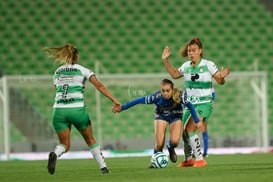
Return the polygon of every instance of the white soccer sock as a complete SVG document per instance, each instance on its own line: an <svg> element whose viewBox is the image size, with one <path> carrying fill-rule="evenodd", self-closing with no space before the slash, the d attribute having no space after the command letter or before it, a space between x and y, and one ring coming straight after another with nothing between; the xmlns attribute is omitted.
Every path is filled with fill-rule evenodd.
<svg viewBox="0 0 273 182"><path fill-rule="evenodd" d="M105 163L103 155L100 149L100 148L99 144L94 144L90 146L89 145L89 149L97 163L98 163L100 168L107 167L106 163Z"/></svg>
<svg viewBox="0 0 273 182"><path fill-rule="evenodd" d="M64 152L65 154L66 149L64 145L62 144L60 144L55 147L55 151L54 151L59 158Z"/></svg>
<svg viewBox="0 0 273 182"><path fill-rule="evenodd" d="M200 140L196 132L191 132L193 133L189 133L190 144L192 148L195 155L196 160L202 160L203 158L201 150L201 145Z"/></svg>

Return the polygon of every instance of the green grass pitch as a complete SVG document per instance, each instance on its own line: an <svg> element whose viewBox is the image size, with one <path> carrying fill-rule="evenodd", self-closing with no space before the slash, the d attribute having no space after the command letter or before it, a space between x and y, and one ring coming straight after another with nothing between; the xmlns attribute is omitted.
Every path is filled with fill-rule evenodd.
<svg viewBox="0 0 273 182"><path fill-rule="evenodd" d="M86 182L136 182L164 182L166 181L173 182L177 181L182 182L238 182L273 182L273 154L268 153L266 154L244 154L222 155L210 155L207 159L208 166L200 168L177 168L176 166L178 162L174 164L170 162L166 169L148 169L150 157L139 157L117 158L106 158L106 161L111 171L110 174L102 175L96 163L93 159L88 159L58 160L57 163L55 174L53 175L48 174L46 166L47 166L47 161L0 161L0 181L3 182L25 182L36 182L40 181L49 182ZM183 158L183 156L179 156L179 163Z"/></svg>

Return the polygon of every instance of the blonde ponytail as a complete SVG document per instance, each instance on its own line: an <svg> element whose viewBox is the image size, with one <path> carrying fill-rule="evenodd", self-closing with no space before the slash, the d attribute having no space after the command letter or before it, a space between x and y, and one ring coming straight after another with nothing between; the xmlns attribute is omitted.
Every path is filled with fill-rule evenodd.
<svg viewBox="0 0 273 182"><path fill-rule="evenodd" d="M175 104L180 104L181 102L181 96L182 94L180 90L176 88L173 89L172 99L174 100Z"/></svg>
<svg viewBox="0 0 273 182"><path fill-rule="evenodd" d="M77 62L76 55L77 57L78 52L76 48L72 45L70 44L68 44L60 47L56 47L44 48L44 50L51 59L52 57L55 61L59 61L63 64L73 64Z"/></svg>

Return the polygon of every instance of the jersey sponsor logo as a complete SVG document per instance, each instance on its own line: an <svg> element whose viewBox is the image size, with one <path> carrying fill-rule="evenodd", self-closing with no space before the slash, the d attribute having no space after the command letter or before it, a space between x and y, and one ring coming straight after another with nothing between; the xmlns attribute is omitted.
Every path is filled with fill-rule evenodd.
<svg viewBox="0 0 273 182"><path fill-rule="evenodd" d="M56 73L57 74L59 74L63 72L76 72L79 70L76 68L63 68L59 69Z"/></svg>
<svg viewBox="0 0 273 182"><path fill-rule="evenodd" d="M61 99L57 101L57 104L64 103L65 104L70 103L75 101L75 99L74 98L71 98L67 99Z"/></svg>
<svg viewBox="0 0 273 182"><path fill-rule="evenodd" d="M73 80L73 76L71 75L60 75L57 79L61 81L66 81Z"/></svg>
<svg viewBox="0 0 273 182"><path fill-rule="evenodd" d="M198 78L199 80L199 74L195 73L191 74L191 81L195 82Z"/></svg>

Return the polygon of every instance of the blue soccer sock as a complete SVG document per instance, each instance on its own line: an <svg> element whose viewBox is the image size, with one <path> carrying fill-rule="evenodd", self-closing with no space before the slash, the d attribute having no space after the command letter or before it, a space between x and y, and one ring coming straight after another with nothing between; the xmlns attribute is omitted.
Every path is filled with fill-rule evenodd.
<svg viewBox="0 0 273 182"><path fill-rule="evenodd" d="M202 133L203 145L203 155L207 155L208 149L208 131L207 133L206 131Z"/></svg>

